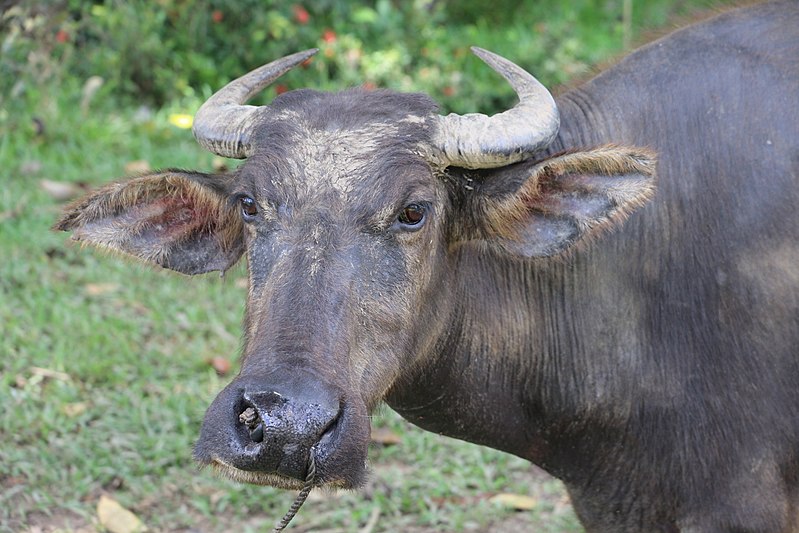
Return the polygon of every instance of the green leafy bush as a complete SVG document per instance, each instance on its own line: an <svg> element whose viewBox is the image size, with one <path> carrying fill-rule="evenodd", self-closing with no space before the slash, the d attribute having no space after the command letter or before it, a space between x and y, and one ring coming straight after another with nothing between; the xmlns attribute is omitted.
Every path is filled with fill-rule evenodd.
<svg viewBox="0 0 799 533"><path fill-rule="evenodd" d="M589 65L621 49L623 39L622 0L599 2L594 0L518 2L499 1L488 10L483 3L385 0L346 2L329 0L301 3L255 0L63 0L46 4L20 4L7 10L0 21L0 32L4 35L0 60L0 93L5 101L24 91L26 84L48 83L57 88L66 77L84 79L98 75L105 79L104 94L112 95L117 103L161 105L176 99L206 95L236 76L270 60L305 48L318 47L322 52L309 67L287 75L272 91L311 85L325 90L360 84L429 92L444 104L445 110L492 112L510 103L513 93L467 51L470 44L485 47L511 58L537 75L545 84L556 85L587 70ZM635 13L647 23L667 15L662 1L643 4ZM593 27L611 28L601 32L585 31Z"/></svg>

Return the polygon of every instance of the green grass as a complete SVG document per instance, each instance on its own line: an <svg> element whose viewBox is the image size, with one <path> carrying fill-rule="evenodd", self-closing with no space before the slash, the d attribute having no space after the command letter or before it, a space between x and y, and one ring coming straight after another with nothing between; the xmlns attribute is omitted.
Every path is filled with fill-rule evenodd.
<svg viewBox="0 0 799 533"><path fill-rule="evenodd" d="M145 159L152 167L211 168L213 158L195 144L189 132L168 124L169 112L194 112L200 101L189 98L146 116L132 108L113 109L113 95L99 96L88 113L81 110L80 81L65 76L57 87L29 87L0 112L0 347L0 531L24 531L31 527L95 530L95 507L101 494L109 494L138 515L154 531L264 531L284 514L295 494L267 488L238 485L197 469L190 456L205 409L230 377L219 378L208 362L215 355L235 360L246 288L241 266L222 279L213 275L190 279L70 245L66 236L49 230L63 206L40 187L40 179L96 185L124 175L126 162ZM363 492L314 493L291 527L295 530L357 531L376 517L375 531L479 531L512 529L547 532L580 531L561 484L517 458L496 451L426 433L384 408L373 417L373 426L390 428L402 437L395 446L374 445L370 452L372 475ZM574 57L598 62L620 48L619 26L597 28L613 8L603 5L576 15L558 10L541 22L563 29L564 38L538 68L543 72L577 74ZM453 30L454 38L502 50L518 29L494 30L476 23ZM532 510L518 513L495 506L487 498L501 492L533 496L537 503ZM652 20L666 20L671 2L652 2Z"/></svg>
<svg viewBox="0 0 799 533"><path fill-rule="evenodd" d="M23 135L5 135L0 142L0 159L8 170L0 197L0 416L0 531L21 531L32 525L75 529L93 524L98 496L107 493L140 516L151 529L169 531L195 527L205 531L227 531L232 523L241 531L261 531L280 517L292 502L294 494L267 488L237 485L194 467L190 452L205 409L229 378L219 378L208 362L215 355L235 360L246 288L243 269L238 267L221 279L215 274L191 279L69 244L67 235L49 230L62 206L38 185L42 179L96 185L121 176L128 161L145 160L153 167L210 168L213 157L197 148L189 132L168 124L169 108L141 121L133 110L100 109L84 115L79 109L77 90L53 98L34 92L15 120ZM556 531L575 530L576 522L563 502L562 487L552 479L531 488L531 481L540 479L526 462L502 453L422 432L385 408L374 416L373 425L391 427L403 439L397 446L375 446L370 452L373 473L364 492L314 495L296 520L295 529L337 528L346 531L358 530L378 511L378 531L419 528L425 531L482 530L514 514L491 504L486 498L501 491L536 495L540 504L529 515L530 521L541 515ZM44 121L44 135L24 130L36 116Z"/></svg>

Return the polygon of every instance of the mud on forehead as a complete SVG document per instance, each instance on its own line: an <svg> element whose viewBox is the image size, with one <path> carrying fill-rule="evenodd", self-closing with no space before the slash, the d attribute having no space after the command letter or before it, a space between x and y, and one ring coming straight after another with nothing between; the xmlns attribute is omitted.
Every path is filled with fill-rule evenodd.
<svg viewBox="0 0 799 533"><path fill-rule="evenodd" d="M331 189L345 195L353 193L359 184L374 185L373 181L404 167L410 168L419 164L429 143L432 121L426 119L436 113L437 105L425 95L351 89L340 93L325 93L308 90L295 91L281 95L271 103L269 116L259 129L256 153L251 159L256 166L263 164L272 170L271 182L276 178L302 196L315 191Z"/></svg>

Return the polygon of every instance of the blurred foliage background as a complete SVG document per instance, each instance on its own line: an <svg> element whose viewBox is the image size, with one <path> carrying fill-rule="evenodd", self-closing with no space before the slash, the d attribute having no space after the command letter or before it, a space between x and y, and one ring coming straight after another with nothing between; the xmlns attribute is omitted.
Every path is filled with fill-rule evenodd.
<svg viewBox="0 0 799 533"><path fill-rule="evenodd" d="M353 2L325 0L303 3L267 0L134 0L19 2L10 1L0 20L0 33L3 37L0 64L0 92L6 102L21 97L29 86L47 86L60 91L76 90L72 85L99 75L104 81L99 95L112 96L116 105L161 105L177 99L205 95L234 78L274 58L315 46L323 52L305 71L288 75L274 91L310 84L326 90L355 85L382 86L407 91L424 91L439 98L446 110L478 108L490 112L505 104L511 94L497 78L468 52L468 46L477 45L507 56L534 73L546 85L555 86L587 71L590 66L617 52L639 33L639 28L662 25L669 17L696 7L697 1L659 0L635 3L631 0L513 1L380 0Z"/></svg>
<svg viewBox="0 0 799 533"><path fill-rule="evenodd" d="M120 531L102 517L110 497L135 513L152 531L263 531L285 512L295 495L269 488L237 485L195 468L190 452L206 407L237 369L236 354L247 281L241 265L226 275L188 279L66 244L67 236L49 231L66 201L111 178L167 167L223 170L232 164L202 151L191 138L191 115L214 90L262 63L314 46L322 51L308 65L289 73L259 98L266 102L278 92L305 86L330 90L359 85L428 92L446 111L491 113L514 103L508 85L468 52L474 44L509 57L551 87L588 75L651 28L669 29L671 22L707 4L707 0L358 0L275 1L267 0L0 0L0 532ZM291 527L296 531L400 531L411 533L438 531L581 531L561 484L517 457L420 431L385 409L374 414L370 480L361 492L345 493L315 492Z"/></svg>

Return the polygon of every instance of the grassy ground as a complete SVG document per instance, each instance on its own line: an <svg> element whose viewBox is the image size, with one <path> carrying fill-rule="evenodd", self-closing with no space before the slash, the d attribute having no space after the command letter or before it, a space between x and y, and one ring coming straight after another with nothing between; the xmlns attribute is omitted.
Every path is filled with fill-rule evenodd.
<svg viewBox="0 0 799 533"><path fill-rule="evenodd" d="M198 102L184 102L162 110L112 109L109 99L82 109L80 81L66 79L60 87L29 88L0 113L5 130L0 137L0 413L0 531L101 530L95 509L101 495L110 495L156 531L263 531L285 512L295 495L266 488L236 485L195 469L190 450L206 407L234 372L246 281L240 267L221 279L215 276L188 279L68 245L64 235L48 230L62 208L56 184L89 187L129 173L135 160L153 168L174 167L209 169L215 161L196 146L189 131L170 124L170 112L193 112ZM456 531L519 530L549 532L581 531L561 485L522 460L492 450L425 433L385 409L375 414L372 424L398 437L396 444L375 443L370 451L372 474L368 486L359 493L314 493L292 526L297 531ZM572 32L574 39L596 42L604 35L607 54L619 48L621 34L592 27L590 20ZM520 512L490 500L500 492L531 497ZM227 376L219 376L209 361L221 355L234 365Z"/></svg>
<svg viewBox="0 0 799 533"><path fill-rule="evenodd" d="M32 97L45 108L26 107L32 125L36 116L44 133L2 136L0 159L12 168L0 192L0 354L0 530L19 531L32 527L94 530L98 498L106 493L134 512L153 530L225 531L234 523L240 531L261 531L287 509L295 495L270 489L237 485L195 468L190 451L206 407L229 377L220 377L208 361L221 355L235 365L246 280L241 267L221 279L214 275L190 279L68 245L64 235L49 230L62 205L41 184L42 179L71 184L97 184L125 173L126 164L137 159L155 167L209 168L213 158L196 147L189 131L171 126L168 109L143 119L131 110L81 114L77 99ZM378 530L481 530L514 514L487 501L490 496L503 492L526 494L537 498L529 517L546 517L554 532L576 528L559 484L532 471L528 463L501 453L425 433L385 409L375 415L372 423L400 437L397 445L376 444L370 452L373 476L363 493L314 494L294 525L299 531L323 527L353 532L378 516Z"/></svg>
<svg viewBox="0 0 799 533"><path fill-rule="evenodd" d="M285 512L295 495L267 488L236 485L195 468L190 451L206 407L230 377L220 377L208 361L219 355L235 363L246 281L241 267L221 279L215 275L190 279L68 245L65 235L49 231L62 206L42 184L42 179L88 187L125 174L130 161L145 161L152 167L210 168L214 161L196 146L189 132L169 124L169 109L144 117L133 109L82 114L77 93L71 98L34 95L21 112L30 131L1 137L0 158L10 170L0 190L0 354L0 531L96 529L96 502L105 493L133 511L153 530L227 531L233 523L241 531L262 531ZM491 503L489 497L504 492L534 496L536 503L524 520L541 520L556 532L577 528L559 484L532 470L528 463L505 454L423 432L386 409L374 414L373 425L399 436L399 444L375 444L370 453L373 475L363 493L315 494L292 526L298 531L324 529L355 531L377 518L375 531L440 531L481 530L515 517L514 512Z"/></svg>

